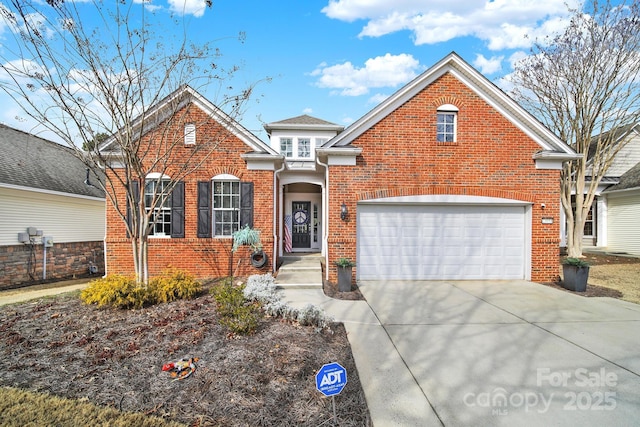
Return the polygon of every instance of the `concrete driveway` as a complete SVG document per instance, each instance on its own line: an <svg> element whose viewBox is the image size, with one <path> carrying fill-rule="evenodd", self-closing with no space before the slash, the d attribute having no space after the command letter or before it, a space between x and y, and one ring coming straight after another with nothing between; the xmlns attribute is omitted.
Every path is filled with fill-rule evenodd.
<svg viewBox="0 0 640 427"><path fill-rule="evenodd" d="M640 418L640 305L608 298L586 298L527 281L429 282L360 282L360 289L379 323L367 321L365 311L343 314L359 373L375 425L516 426L567 426L638 425Z"/></svg>

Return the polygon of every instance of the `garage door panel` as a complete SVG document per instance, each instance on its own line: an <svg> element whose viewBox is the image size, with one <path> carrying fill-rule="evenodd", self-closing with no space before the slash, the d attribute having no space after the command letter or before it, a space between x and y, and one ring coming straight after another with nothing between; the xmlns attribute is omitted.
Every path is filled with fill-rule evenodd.
<svg viewBox="0 0 640 427"><path fill-rule="evenodd" d="M418 280L524 278L525 274L526 235L525 210L524 206L420 205L360 205L358 209L358 279L414 279Z"/></svg>

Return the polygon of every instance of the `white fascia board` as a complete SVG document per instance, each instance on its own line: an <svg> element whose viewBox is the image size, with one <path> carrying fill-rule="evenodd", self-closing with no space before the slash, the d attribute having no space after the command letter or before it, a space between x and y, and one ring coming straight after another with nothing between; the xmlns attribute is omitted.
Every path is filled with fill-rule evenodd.
<svg viewBox="0 0 640 427"><path fill-rule="evenodd" d="M545 126L498 87L464 61L455 56L449 65L445 67L443 74L448 71L473 90L481 98L510 121L528 136L541 146L543 150L562 152L568 154L575 154L575 151L561 140Z"/></svg>
<svg viewBox="0 0 640 427"><path fill-rule="evenodd" d="M275 156L269 154L257 153L244 153L246 154L241 154L241 158L246 162L248 170L264 170L275 171L283 161L283 156L279 155Z"/></svg>
<svg viewBox="0 0 640 427"><path fill-rule="evenodd" d="M536 169L540 169L561 170L564 162L579 159L584 155L575 153L571 154L563 152L558 152L542 151L534 154L533 158L535 162Z"/></svg>
<svg viewBox="0 0 640 427"><path fill-rule="evenodd" d="M159 115L165 110L169 110L175 100L184 97L174 108L176 111L189 101L193 102L196 106L205 112L231 133L241 140L254 151L261 152L266 152L272 154L278 154L270 146L266 144L219 108L209 101L187 84L184 87L170 95L160 103L150 108L143 117L147 118ZM106 150L115 140L115 137L110 137L100 151ZM132 123L134 129L140 126L142 115ZM160 123L163 119L168 118L171 112L168 113L155 122ZM138 135L139 139L143 135Z"/></svg>
<svg viewBox="0 0 640 427"><path fill-rule="evenodd" d="M602 193L603 196L618 195L629 192L635 192L640 191L640 187L630 187L632 188L628 188L617 190L613 190L607 191Z"/></svg>
<svg viewBox="0 0 640 427"><path fill-rule="evenodd" d="M356 157L362 153L362 148L358 147L354 147L338 147L320 148L316 149L316 156L327 157L327 164L330 166L336 166L340 165L345 166L354 166L356 163Z"/></svg>
<svg viewBox="0 0 640 427"><path fill-rule="evenodd" d="M239 123L198 93L191 89L195 104L206 112L226 129L241 140L254 151L259 152L265 152L273 155L278 154L275 150L261 140Z"/></svg>
<svg viewBox="0 0 640 427"><path fill-rule="evenodd" d="M329 146L339 146L348 145L364 132L430 85L441 76L449 72L471 89L486 102L509 120L537 143L545 150L563 152L570 155L576 154L574 150L562 141L552 132L494 84L454 53L451 53L436 64L392 95L329 142Z"/></svg>
<svg viewBox="0 0 640 427"><path fill-rule="evenodd" d="M76 198L94 201L105 202L106 199L98 197L82 195L72 193L68 193L50 190L42 189L31 187L22 186L0 183L0 187L5 188L24 191L60 196Z"/></svg>

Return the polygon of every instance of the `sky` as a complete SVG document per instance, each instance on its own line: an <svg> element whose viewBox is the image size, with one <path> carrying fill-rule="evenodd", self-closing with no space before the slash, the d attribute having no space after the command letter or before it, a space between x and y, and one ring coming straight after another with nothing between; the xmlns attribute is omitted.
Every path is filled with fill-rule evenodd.
<svg viewBox="0 0 640 427"><path fill-rule="evenodd" d="M564 28L568 15L566 3L576 7L578 0L363 0L214 0L211 7L205 7L205 0L134 0L158 15L179 16L185 20L188 38L192 42L213 42L220 49L222 62L239 66L234 84L257 84L239 122L266 143L264 124L306 114L346 127L449 53L454 51L489 79L500 86L503 78L511 72L513 62L527 55L533 42ZM20 117L19 106L0 93L0 122L30 132L34 125ZM197 88L214 104L219 95L215 88ZM0 45L8 43L7 28L0 24ZM244 33L242 44L235 36Z"/></svg>

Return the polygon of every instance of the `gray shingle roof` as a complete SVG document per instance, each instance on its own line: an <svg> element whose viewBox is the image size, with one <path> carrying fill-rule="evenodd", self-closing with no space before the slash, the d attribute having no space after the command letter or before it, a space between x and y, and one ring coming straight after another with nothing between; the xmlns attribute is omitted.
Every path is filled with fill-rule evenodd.
<svg viewBox="0 0 640 427"><path fill-rule="evenodd" d="M338 133L344 130L344 126L333 123L307 115L299 116L279 121L270 123L264 125L264 129L269 133L273 130L279 129L282 130L327 130L334 131Z"/></svg>
<svg viewBox="0 0 640 427"><path fill-rule="evenodd" d="M0 183L5 184L73 194L78 195L104 198L103 191L84 183L86 176L86 167L83 162L74 156L74 151L70 148L19 130L0 124Z"/></svg>
<svg viewBox="0 0 640 427"><path fill-rule="evenodd" d="M320 119L307 115L299 116L283 120L271 123L269 124L286 124L290 125L292 124L315 125L325 125L336 126L336 124Z"/></svg>
<svg viewBox="0 0 640 427"><path fill-rule="evenodd" d="M619 182L615 185L610 187L605 190L606 192L627 189L640 187L640 162L626 172L619 178Z"/></svg>

